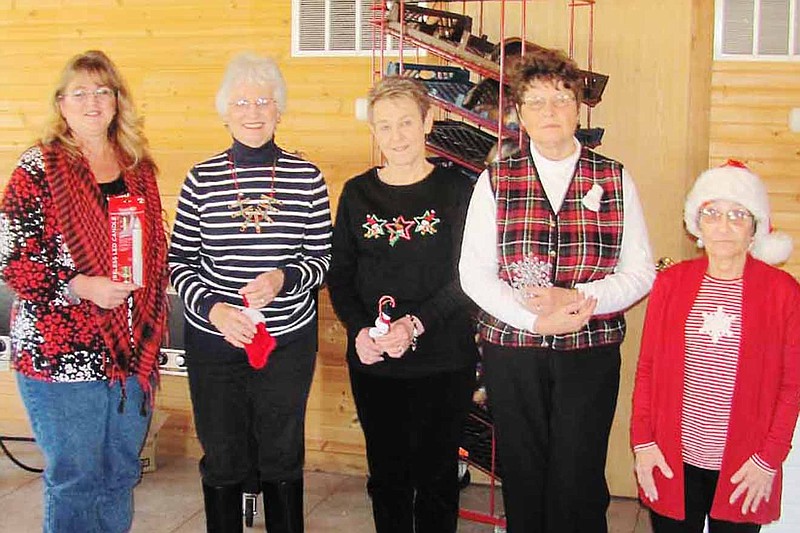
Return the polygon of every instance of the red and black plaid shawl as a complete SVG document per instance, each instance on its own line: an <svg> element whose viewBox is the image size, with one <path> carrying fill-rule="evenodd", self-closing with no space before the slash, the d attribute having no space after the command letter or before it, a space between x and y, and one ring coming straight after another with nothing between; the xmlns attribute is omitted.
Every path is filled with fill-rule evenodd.
<svg viewBox="0 0 800 533"><path fill-rule="evenodd" d="M133 292L132 333L129 329L127 305L121 305L109 311L94 305L98 327L109 350L111 359L106 366L106 372L111 381L135 374L147 394L151 388L151 377L157 376L157 359L166 324L166 287L168 276L166 261L166 239L161 216L161 205L153 164L140 162L132 169L125 169L123 177L128 193L145 197L144 253L146 286ZM45 173L59 218L59 225L78 272L93 276L110 276L111 269L109 219L105 200L85 159L72 156L58 143L42 146L45 163ZM135 345L131 347L131 334Z"/></svg>

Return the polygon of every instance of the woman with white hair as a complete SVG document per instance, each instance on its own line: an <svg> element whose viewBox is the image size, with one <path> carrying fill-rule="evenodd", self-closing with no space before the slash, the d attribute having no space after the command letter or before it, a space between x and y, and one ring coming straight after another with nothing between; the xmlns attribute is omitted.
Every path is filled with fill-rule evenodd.
<svg viewBox="0 0 800 533"><path fill-rule="evenodd" d="M286 86L275 61L249 53L236 56L228 66L216 99L216 108L234 140L228 149L192 167L181 190L169 253L171 281L185 305L187 367L197 433L205 455L200 462L208 532L242 531L241 489L255 464L260 476L267 530L272 533L303 531L304 418L317 350L316 293L329 267L331 226L327 187L317 166L275 145L274 132L286 105Z"/></svg>
<svg viewBox="0 0 800 533"><path fill-rule="evenodd" d="M768 194L761 180L740 163L730 160L726 165L706 171L697 179L685 202L684 222L707 255L675 265L657 276L648 305L633 396L631 438L641 499L650 508L654 533L702 532L707 516L711 533L753 533L780 516L782 465L789 451L800 404L800 285L790 274L768 265L786 261L793 247L787 235L771 231Z"/></svg>

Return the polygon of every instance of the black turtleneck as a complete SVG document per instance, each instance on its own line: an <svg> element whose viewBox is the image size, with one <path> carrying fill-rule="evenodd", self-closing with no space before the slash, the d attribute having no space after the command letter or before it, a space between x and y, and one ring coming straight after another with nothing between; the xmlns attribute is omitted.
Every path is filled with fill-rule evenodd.
<svg viewBox="0 0 800 533"><path fill-rule="evenodd" d="M251 166L262 165L266 163L271 165L277 154L277 149L273 138L261 146L255 148L244 144L235 139L230 149L230 153L236 165L247 166Z"/></svg>

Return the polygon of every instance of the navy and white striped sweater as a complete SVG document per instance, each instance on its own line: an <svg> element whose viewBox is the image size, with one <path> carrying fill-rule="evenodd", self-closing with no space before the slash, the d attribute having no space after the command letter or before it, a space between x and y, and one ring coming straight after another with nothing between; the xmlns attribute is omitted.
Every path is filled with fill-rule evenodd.
<svg viewBox="0 0 800 533"><path fill-rule="evenodd" d="M172 284L184 302L187 321L198 329L222 336L208 320L209 310L219 301L243 308L243 302L238 290L261 273L279 268L285 272L284 288L270 305L262 309L268 330L282 345L295 336L316 318L315 291L322 284L330 263L331 220L327 187L319 169L311 163L276 146L272 141L259 148L251 148L235 141L230 149L194 166L188 173L180 194L169 252L169 262ZM269 213L274 222L261 224L260 234L251 222L245 228L235 201L239 192L243 193L249 205L254 205L264 195L272 195L280 202L277 212ZM235 164L235 180L232 172Z"/></svg>

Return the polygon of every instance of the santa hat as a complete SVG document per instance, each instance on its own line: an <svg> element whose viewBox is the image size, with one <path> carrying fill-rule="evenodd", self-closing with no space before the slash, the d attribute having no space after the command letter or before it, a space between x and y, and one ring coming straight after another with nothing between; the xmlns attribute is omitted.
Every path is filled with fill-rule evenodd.
<svg viewBox="0 0 800 533"><path fill-rule="evenodd" d="M752 256L770 264L784 263L791 254L793 246L791 237L785 233L773 231L770 221L770 209L767 191L762 180L739 161L730 160L723 165L707 170L698 177L687 197L684 210L684 221L688 231L699 239L701 235L698 225L698 215L701 208L707 201L724 200L739 203L753 215L755 226L754 242L750 252ZM702 245L698 240L698 246Z"/></svg>

